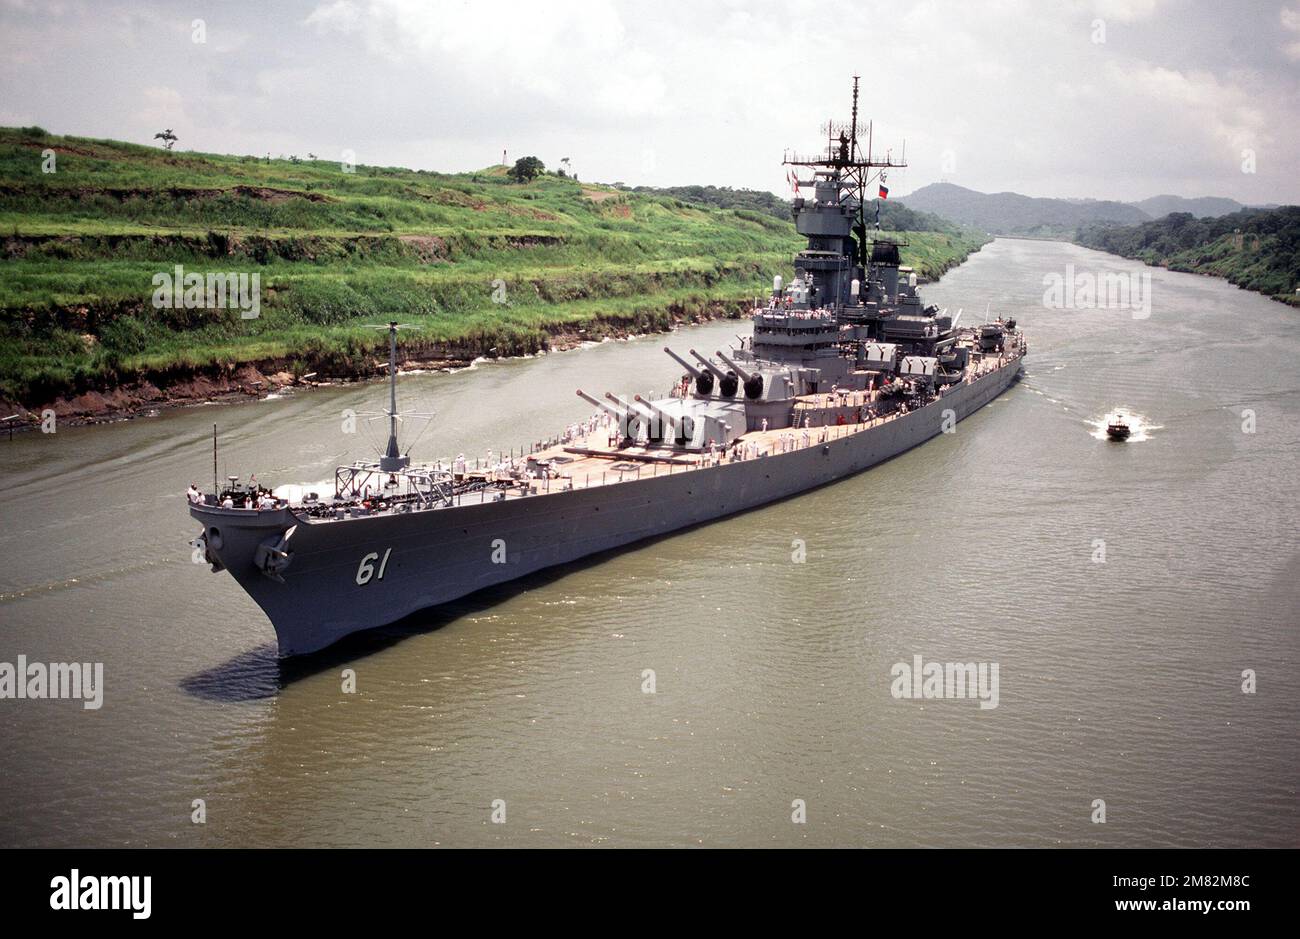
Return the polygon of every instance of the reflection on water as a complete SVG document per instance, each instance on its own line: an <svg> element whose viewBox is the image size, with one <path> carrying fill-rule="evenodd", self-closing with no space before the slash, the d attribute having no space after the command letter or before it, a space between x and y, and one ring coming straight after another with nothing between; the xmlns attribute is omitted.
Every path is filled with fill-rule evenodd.
<svg viewBox="0 0 1300 939"><path fill-rule="evenodd" d="M1042 275L1071 263L1104 273L1136 266L1069 245L1001 240L927 290L927 302L1015 315L1030 336L1026 380L948 434L864 474L765 508L498 587L296 662L277 662L270 624L229 578L192 563L184 487L211 478L211 423L220 424L222 476L254 472L267 485L328 479L334 465L370 455L367 440L342 432L344 414L383 406L383 384L312 390L250 405L202 407L129 423L0 440L0 660L104 662L105 706L93 713L67 701L0 701L5 758L0 796L0 843L27 845L891 845L1296 845L1299 577L1294 467L1300 441L1294 311L1210 279L1154 270L1152 317L1042 308ZM506 450L587 415L573 388L643 394L678 377L659 336L520 361L479 363L463 372L404 375L400 407L438 415L413 459ZM891 667L918 654L927 661L999 663L1000 704L891 698ZM1136 419L1138 449L1099 445L1094 432L1119 407ZM683 330L674 347L716 348L735 336L736 322ZM808 824L790 823L792 799L807 801ZM190 823L192 799L206 799L207 825ZM496 798L509 804L507 825L487 820ZM1088 821L1095 798L1107 800L1108 824ZM1244 669L1258 671L1258 694L1240 692Z"/></svg>

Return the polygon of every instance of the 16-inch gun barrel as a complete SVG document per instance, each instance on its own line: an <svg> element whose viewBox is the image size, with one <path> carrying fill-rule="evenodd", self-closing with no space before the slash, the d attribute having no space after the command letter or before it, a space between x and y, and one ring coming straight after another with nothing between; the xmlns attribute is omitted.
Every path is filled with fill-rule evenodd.
<svg viewBox="0 0 1300 939"><path fill-rule="evenodd" d="M619 411L605 402L598 399L578 389L577 395L593 405L604 411L612 416L616 419L621 419L625 417L624 413Z"/></svg>
<svg viewBox="0 0 1300 939"><path fill-rule="evenodd" d="M695 349L689 349L689 354L696 358L699 362L719 379L727 378L726 374L708 359L700 355Z"/></svg>
<svg viewBox="0 0 1300 939"><path fill-rule="evenodd" d="M731 359L719 350L716 353L721 361L737 373L743 382L749 382L753 376L738 365Z"/></svg>
<svg viewBox="0 0 1300 939"><path fill-rule="evenodd" d="M659 419L667 423L675 429L679 424L679 419L660 408L652 402L637 394L633 398L647 408Z"/></svg>
<svg viewBox="0 0 1300 939"><path fill-rule="evenodd" d="M624 408L626 413L630 414L635 413L649 420L655 420L654 412L648 409L639 408L635 405L626 401L620 397L607 392L605 396L608 400L614 402Z"/></svg>
<svg viewBox="0 0 1300 939"><path fill-rule="evenodd" d="M698 379L701 377L701 373L697 368L675 353L668 347L664 347L664 351L684 368L693 378Z"/></svg>

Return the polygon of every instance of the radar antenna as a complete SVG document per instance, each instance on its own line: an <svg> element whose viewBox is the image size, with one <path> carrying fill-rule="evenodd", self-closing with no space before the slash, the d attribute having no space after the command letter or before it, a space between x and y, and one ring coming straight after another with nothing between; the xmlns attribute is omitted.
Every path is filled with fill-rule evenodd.
<svg viewBox="0 0 1300 939"><path fill-rule="evenodd" d="M811 156L788 152L783 164L830 172L857 201L857 216L854 227L860 264L865 267L867 263L867 231L865 207L868 186L890 168L905 168L907 164L905 160L895 161L890 150L882 159L875 158L873 152L873 123L867 121L866 128L868 143L864 153L858 143L858 108L860 75L853 78L852 112L850 124L827 122L827 153L823 156Z"/></svg>

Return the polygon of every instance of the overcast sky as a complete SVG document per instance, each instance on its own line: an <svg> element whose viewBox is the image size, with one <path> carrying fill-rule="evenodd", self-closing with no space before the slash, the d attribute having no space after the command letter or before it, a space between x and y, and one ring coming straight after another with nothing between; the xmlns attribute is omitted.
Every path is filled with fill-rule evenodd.
<svg viewBox="0 0 1300 939"><path fill-rule="evenodd" d="M1161 193L1229 196L1248 203L1300 201L1300 3L1180 0L1007 0L936 2L704 0L464 2L437 0L299 0L213 3L98 0L0 0L0 125L38 124L53 132L151 142L155 131L172 127L185 150L338 158L347 149L361 162L462 172L533 153L551 167L567 156L582 179L656 185L703 183L768 189L786 196L783 150L816 148L823 120L847 118L852 74L863 76L862 114L875 120L876 150L905 148L909 169L893 171L888 184L896 196L940 179L985 191L1012 190L1039 196L1138 199ZM1243 149L1254 151L1255 173L1243 172ZM204 42L195 42L195 20L203 20Z"/></svg>

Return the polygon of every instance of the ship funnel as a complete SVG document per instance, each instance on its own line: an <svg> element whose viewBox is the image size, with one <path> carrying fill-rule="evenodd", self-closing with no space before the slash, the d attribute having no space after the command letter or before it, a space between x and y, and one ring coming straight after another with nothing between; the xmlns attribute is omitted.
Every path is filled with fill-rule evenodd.
<svg viewBox="0 0 1300 939"><path fill-rule="evenodd" d="M898 289L898 270L901 260L898 244L890 241L878 241L872 243L871 266L877 272L886 296L891 298L897 295Z"/></svg>
<svg viewBox="0 0 1300 939"><path fill-rule="evenodd" d="M783 280L782 276L778 274L773 277L772 296L779 298L783 288Z"/></svg>

